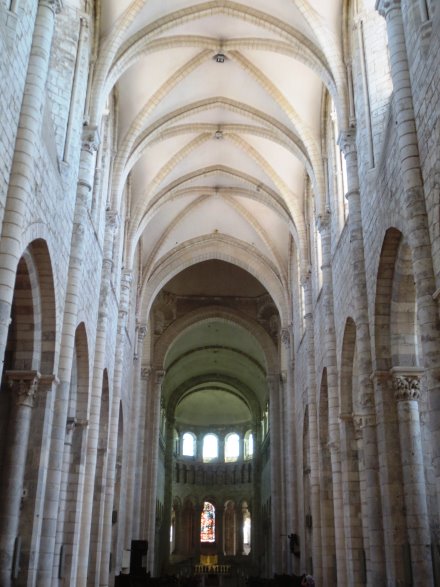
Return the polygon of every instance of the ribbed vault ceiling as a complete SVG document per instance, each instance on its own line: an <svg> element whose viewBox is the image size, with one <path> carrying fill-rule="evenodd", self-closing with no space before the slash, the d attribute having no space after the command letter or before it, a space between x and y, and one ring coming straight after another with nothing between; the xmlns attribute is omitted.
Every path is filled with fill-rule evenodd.
<svg viewBox="0 0 440 587"><path fill-rule="evenodd" d="M234 251L249 258L249 266L264 268L265 275L254 275L267 285L274 282L277 293L271 292L284 319L289 319L289 296L289 286L291 243L292 238L304 262L306 245L304 201L305 180L309 181L318 213L324 211L324 173L321 154L322 100L326 88L332 95L342 129L347 114L342 89L345 85L341 35L343 14L343 0L215 0L106 0L100 23L105 48L96 66L96 77L102 80L102 94L95 99L95 109L103 108L108 93L113 86L117 90L118 142L113 168L113 203L126 198L129 216L127 266L133 265L136 248L140 246L144 284L151 299L165 283L167 265L175 276L176 265L191 243L202 247L205 240L212 249L221 252L228 240L232 245L227 261L234 262ZM252 356L248 341L238 349L211 349L205 357L212 365L221 354L225 363L241 362L246 385L261 385L259 368L251 370ZM206 325L198 330L197 346L193 346L194 331L187 341L188 354L179 345L179 360L173 364L173 352L167 358L173 365L173 387L183 385L190 365L202 347L209 347ZM162 281L157 288L149 284L159 273ZM237 336L222 326L222 336Z"/></svg>

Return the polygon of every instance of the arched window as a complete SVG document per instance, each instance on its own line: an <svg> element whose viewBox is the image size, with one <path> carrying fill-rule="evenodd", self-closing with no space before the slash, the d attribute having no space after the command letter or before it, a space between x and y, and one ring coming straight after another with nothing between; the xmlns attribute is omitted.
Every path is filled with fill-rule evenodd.
<svg viewBox="0 0 440 587"><path fill-rule="evenodd" d="M240 451L239 447L240 441L239 435L236 433L231 433L226 436L225 441L225 462L233 462L238 460L239 455Z"/></svg>
<svg viewBox="0 0 440 587"><path fill-rule="evenodd" d="M195 437L192 433L188 432L187 432L183 434L182 441L182 455L185 456L195 456Z"/></svg>
<svg viewBox="0 0 440 587"><path fill-rule="evenodd" d="M216 435L212 434L206 434L203 440L203 462L209 462L213 460L218 458L218 439Z"/></svg>
<svg viewBox="0 0 440 587"><path fill-rule="evenodd" d="M253 457L254 451L254 443L253 434L251 430L248 430L245 435L244 440L244 455L245 459L250 459Z"/></svg>
<svg viewBox="0 0 440 587"><path fill-rule="evenodd" d="M209 502L204 502L203 511L202 509L201 517L200 540L205 543L211 543L215 542L215 508L213 504Z"/></svg>

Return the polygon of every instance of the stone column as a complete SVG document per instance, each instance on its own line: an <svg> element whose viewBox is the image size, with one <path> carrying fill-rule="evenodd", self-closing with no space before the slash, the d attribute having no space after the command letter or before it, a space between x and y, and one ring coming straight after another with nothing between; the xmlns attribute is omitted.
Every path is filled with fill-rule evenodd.
<svg viewBox="0 0 440 587"><path fill-rule="evenodd" d="M131 547L131 541L133 537L134 501L134 495L136 468L139 426L139 410L140 400L139 396L140 390L140 365L137 360L134 360L130 407L129 423L129 434L127 438L128 449L126 455L126 473L125 504L125 533L124 548L129 550Z"/></svg>
<svg viewBox="0 0 440 587"><path fill-rule="evenodd" d="M50 581L54 565L55 545L62 475L62 469L59 464L63 458L66 420L68 413L71 376L75 345L79 301L82 291L85 244L85 236L88 210L90 209L96 152L99 144L99 138L96 127L87 127L83 129L79 177L77 184L77 195L69 260L69 266L60 349L59 374L60 383L56 393L52 430L51 450L45 498L45 505L40 547L40 557L38 573L38 580L42 585Z"/></svg>
<svg viewBox="0 0 440 587"><path fill-rule="evenodd" d="M148 461L146 480L148 506L147 517L148 521L147 528L147 539L149 544L148 555L148 569L153 573L155 558L156 528L156 507L157 485L157 479L159 455L160 418L161 398L161 393L162 385L165 374L165 370L157 369L155 372L155 383L149 399L148 412L148 418L150 425L147 436L146 444L151 450Z"/></svg>
<svg viewBox="0 0 440 587"><path fill-rule="evenodd" d="M297 472L295 456L296 452L297 438L295 394L294 387L294 361L292 358L292 349L290 329L286 327L281 330L280 340L282 345L282 352L284 356L283 364L286 368L282 373L282 379L283 395L285 403L283 412L284 426L283 424L284 434L283 449L284 462L285 508L284 525L280 533L286 535L292 531L292 528L298 529L297 510L297 503L296 478ZM292 572L292 556L289 549L288 540L284 540L283 544L285 563L285 572Z"/></svg>
<svg viewBox="0 0 440 587"><path fill-rule="evenodd" d="M90 549L90 542L93 506L100 423L100 416L102 395L103 375L106 362L106 349L108 322L109 302L111 288L110 283L111 276L114 233L117 225L118 217L114 211L108 211L103 251L103 257L98 319L91 395L89 403L89 421L88 440L81 526L80 548L78 562L77 587L86 587Z"/></svg>
<svg viewBox="0 0 440 587"><path fill-rule="evenodd" d="M144 365L141 369L141 387L142 391L141 402L141 419L140 423L141 437L141 444L139 454L140 461L139 470L140 510L139 520L138 518L139 528L138 535L143 539L147 538L148 497L147 488L147 468L150 455L150 448L147 444L148 435L147 424L147 409L150 393L150 376L152 371L151 367Z"/></svg>
<svg viewBox="0 0 440 587"><path fill-rule="evenodd" d="M3 362L8 333L17 267L22 251L22 231L28 202L34 190L33 179L35 175L36 155L35 145L39 144L46 99L46 86L55 21L55 14L60 11L62 4L61 0L39 0L21 109L4 215L0 243L0 361Z"/></svg>
<svg viewBox="0 0 440 587"><path fill-rule="evenodd" d="M339 434L339 397L336 349L336 340L334 320L333 284L332 277L331 232L330 212L318 217L318 228L321 234L322 252L323 292L325 324L325 333L324 340L327 371L328 399L328 424L329 448L339 447L340 443ZM333 490L334 518L334 529L337 572L337 581L342 585L346 583L346 568L345 545L342 525L337 522L343 518L342 481L341 466L339 450L330 450L331 460ZM331 580L332 568L331 557L328 557L327 570L324 568L324 576L328 575L327 580Z"/></svg>
<svg viewBox="0 0 440 587"><path fill-rule="evenodd" d="M418 402L420 398L420 374L415 369L395 368L391 370L393 375L393 387L397 404L400 443L404 488L404 496L408 537L410 543L412 575L420 585L433 585L433 571L431 555L431 542L427 503L421 433Z"/></svg>
<svg viewBox="0 0 440 587"><path fill-rule="evenodd" d="M375 397L377 430L378 458L377 463L379 467L384 543L384 551L386 579L389 585L405 585L407 580L405 576L405 568L402 562L406 540L406 534L404 514L403 487L402 472L400 462L400 451L399 434L396 410L391 388L391 374L387 371L375 371L372 376Z"/></svg>
<svg viewBox="0 0 440 587"><path fill-rule="evenodd" d="M13 584L12 577L15 545L19 529L21 499L23 494L23 487L32 411L40 377L38 371L9 371L6 373L11 391L11 413L9 421L8 434L9 445L6 449L2 475L3 484L0 508L0 584L4 587L8 587Z"/></svg>
<svg viewBox="0 0 440 587"><path fill-rule="evenodd" d="M350 233L350 243L352 266L356 332L357 364L360 395L358 403L365 405L361 415L365 421L372 421L370 416L374 416L375 410L373 387L371 379L372 366L368 306L361 207L356 139L356 130L350 130L341 132L338 142L345 156L346 166L348 191L346 197L348 201L349 211L348 222ZM385 572L379 478L377 463L377 442L375 425L373 428L363 427L364 440L368 443L368 450L365 444L364 463L368 480L366 499L366 511L369 533L365 538L368 546L366 550L367 562L367 583L371 585L385 583Z"/></svg>
<svg viewBox="0 0 440 587"><path fill-rule="evenodd" d="M59 572L61 563L59 554L62 548L66 548L65 540L66 524L71 522L65 518L69 515L68 507L69 503L68 493L73 490L69 486L69 481L72 453L73 438L76 424L76 420L72 417L68 417L66 421L66 426L64 438L64 450L61 470L60 499L57 526L55 550L56 556L53 557L54 567L52 575L54 585L58 585ZM62 575L64 578L64 569L62 569Z"/></svg>
<svg viewBox="0 0 440 587"><path fill-rule="evenodd" d="M309 440L310 462L310 473L312 528L312 556L314 575L318 580L323 577L321 530L320 486L319 473L318 440L317 407L316 403L317 391L315 369L315 351L312 294L311 273L308 272L301 277L301 283L304 289L306 343L307 351L307 389ZM302 547L301 552L302 568L308 568L307 554ZM306 545L305 532L300 532L301 544ZM304 515L300 527L301 531L306 518Z"/></svg>
<svg viewBox="0 0 440 587"><path fill-rule="evenodd" d="M112 514L114 507L114 494L117 464L119 422L124 360L125 356L124 352L126 343L125 328L129 307L131 289L133 277L131 271L124 271L121 278L117 333L114 374L113 379L113 390L109 428L107 472L106 478L105 499L102 541L102 552L100 574L100 585L109 585L109 564L112 542ZM136 412L133 418L130 418L130 423L134 425L130 430L136 442ZM127 478L133 477L131 471ZM135 384L132 388L137 391Z"/></svg>
<svg viewBox="0 0 440 587"><path fill-rule="evenodd" d="M135 477L134 500L139 513L133 517L132 533L134 538L141 538L141 515L143 504L141 498L142 482L143 460L144 451L146 450L145 443L146 410L147 386L145 382L148 377L151 370L141 366L142 362L142 356L143 342L147 333L147 326L138 326L138 351L135 359L137 367L139 371L137 380L139 401L138 416L138 441L136 454Z"/></svg>
<svg viewBox="0 0 440 587"><path fill-rule="evenodd" d="M434 462L437 481L437 497L440 503L440 323L437 305L433 298L436 288L428 221L419 152L408 60L402 16L401 0L377 0L376 9L386 19L391 70L393 84L395 109L403 192L403 209L405 214L406 234L411 249L417 302L417 316L421 334L421 342L425 372L429 397L431 428L433 432Z"/></svg>
<svg viewBox="0 0 440 587"><path fill-rule="evenodd" d="M267 376L267 381L269 393L269 422L270 444L270 462L271 484L271 522L272 544L272 573L280 573L282 566L282 560L281 556L282 548L280 536L283 525L282 520L281 458L282 457L281 446L281 434L282 424L280 420L281 410L280 408L281 404L279 378L279 374L272 374Z"/></svg>

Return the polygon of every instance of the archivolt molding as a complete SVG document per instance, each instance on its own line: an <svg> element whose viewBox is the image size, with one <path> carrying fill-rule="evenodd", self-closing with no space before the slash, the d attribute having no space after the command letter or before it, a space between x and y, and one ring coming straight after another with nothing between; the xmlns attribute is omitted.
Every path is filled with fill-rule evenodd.
<svg viewBox="0 0 440 587"><path fill-rule="evenodd" d="M219 320L231 323L240 327L251 335L258 343L262 351L266 361L265 368L267 372L276 372L279 368L279 363L276 346L270 336L262 326L253 320L233 309L220 306L209 306L190 312L181 318L177 320L160 336L155 345L154 365L158 368L164 368L167 353L172 343L174 343L190 329L202 322L214 320Z"/></svg>
<svg viewBox="0 0 440 587"><path fill-rule="evenodd" d="M222 260L238 266L255 276L267 290L272 297L280 315L280 323L288 323L291 319L287 292L280 277L272 263L255 249L232 237L220 234L212 234L188 240L174 249L156 263L148 279L142 278L140 297L140 306L145 309L144 314L148 316L153 301L160 290L170 279L188 267L203 261L214 259Z"/></svg>

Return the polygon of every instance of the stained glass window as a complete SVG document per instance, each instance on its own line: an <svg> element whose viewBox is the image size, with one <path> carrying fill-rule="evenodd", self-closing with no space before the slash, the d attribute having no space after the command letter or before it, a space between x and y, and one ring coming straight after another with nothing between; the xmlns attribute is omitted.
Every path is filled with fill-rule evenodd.
<svg viewBox="0 0 440 587"><path fill-rule="evenodd" d="M211 543L215 542L215 507L209 502L204 502L204 506L201 515L201 527L200 536L201 542L206 542Z"/></svg>

